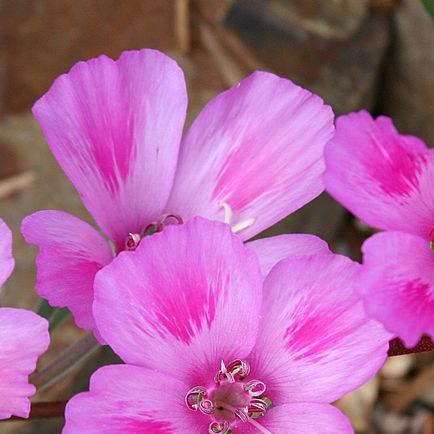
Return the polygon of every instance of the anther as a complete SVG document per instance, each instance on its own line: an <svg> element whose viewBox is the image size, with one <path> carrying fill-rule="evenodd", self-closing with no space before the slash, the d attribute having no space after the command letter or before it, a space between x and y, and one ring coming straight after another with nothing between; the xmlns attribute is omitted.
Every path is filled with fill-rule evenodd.
<svg viewBox="0 0 434 434"><path fill-rule="evenodd" d="M214 413L215 410L214 405L212 401L208 399L202 399L199 404L199 409L203 414L210 415L210 414Z"/></svg>
<svg viewBox="0 0 434 434"><path fill-rule="evenodd" d="M169 225L180 225L184 223L183 219L178 215L174 214L166 214L162 216L161 221L163 227Z"/></svg>
<svg viewBox="0 0 434 434"><path fill-rule="evenodd" d="M231 207L228 203L224 202L221 202L220 205L224 210L224 223L231 225L233 217L233 212Z"/></svg>
<svg viewBox="0 0 434 434"><path fill-rule="evenodd" d="M125 242L125 249L128 250L135 250L139 244L141 240L141 236L139 234L135 233L129 233L129 234Z"/></svg>
<svg viewBox="0 0 434 434"><path fill-rule="evenodd" d="M262 382L257 380L254 380L250 381L244 385L244 390L249 393L251 397L257 397L263 395L266 390L266 385Z"/></svg>
<svg viewBox="0 0 434 434"><path fill-rule="evenodd" d="M227 422L226 421L222 423L214 421L210 423L209 428L208 430L209 434L227 434L229 433L231 428L230 427L229 423Z"/></svg>
<svg viewBox="0 0 434 434"><path fill-rule="evenodd" d="M220 207L222 207L224 211L224 223L229 224L233 233L238 233L245 229L246 229L254 224L256 220L253 218L249 218L233 225L232 223L233 219L233 211L231 206L226 202L220 202Z"/></svg>
<svg viewBox="0 0 434 434"><path fill-rule="evenodd" d="M188 391L185 397L185 401L186 405L190 410L197 411L202 400L206 398L207 396L207 390L205 387L199 386L195 386L197 387L194 387Z"/></svg>
<svg viewBox="0 0 434 434"><path fill-rule="evenodd" d="M232 232L236 234L237 233L241 232L242 230L246 229L251 226L255 223L255 219L253 218L249 218L233 226L232 227Z"/></svg>

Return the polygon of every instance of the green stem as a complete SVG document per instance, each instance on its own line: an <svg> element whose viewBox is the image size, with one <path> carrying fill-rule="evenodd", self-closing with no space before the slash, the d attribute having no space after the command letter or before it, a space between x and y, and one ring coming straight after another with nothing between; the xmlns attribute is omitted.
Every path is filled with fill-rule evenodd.
<svg viewBox="0 0 434 434"><path fill-rule="evenodd" d="M56 383L67 375L75 366L89 357L97 350L101 348L100 344L96 340L92 333L88 333L61 353L60 356L49 365L40 371L35 372L30 378L30 380L37 388L39 393L42 391Z"/></svg>

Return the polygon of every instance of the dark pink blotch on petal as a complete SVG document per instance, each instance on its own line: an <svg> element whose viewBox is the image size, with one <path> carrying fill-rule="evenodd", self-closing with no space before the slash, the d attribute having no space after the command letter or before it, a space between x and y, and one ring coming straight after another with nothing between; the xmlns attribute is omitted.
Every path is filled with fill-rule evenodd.
<svg viewBox="0 0 434 434"><path fill-rule="evenodd" d="M369 380L383 364L387 354L388 342L391 336L380 324L367 317L361 301L353 292L354 281L360 266L347 258L327 252L312 256L302 256L289 258L278 263L271 271L265 281L261 325L255 347L249 359L252 363L252 374L265 383L270 394L281 402L319 402L330 403Z"/></svg>
<svg viewBox="0 0 434 434"><path fill-rule="evenodd" d="M253 219L252 223L239 233L245 241L307 203L322 192L323 152L325 144L332 136L334 130L332 110L317 96L297 86L290 81L266 72L255 72L237 85L213 99L199 114L182 142L179 161L173 188L167 207L168 211L177 213L187 219L197 215L223 221L225 213L221 203L227 203L234 212L232 225Z"/></svg>
<svg viewBox="0 0 434 434"><path fill-rule="evenodd" d="M145 49L138 51L126 51L115 61L105 56L78 63L69 72L58 77L48 92L37 101L33 108L33 113L40 124L51 149L58 162L78 191L83 202L98 224L121 251L129 233L140 233L151 222L160 216L167 201L172 185L186 112L187 97L183 73L174 61L158 51Z"/></svg>
<svg viewBox="0 0 434 434"><path fill-rule="evenodd" d="M432 189L434 182L434 151L428 149L424 143L416 137L400 135L389 118L383 117L373 119L367 111L340 116L337 120L336 133L332 140L327 144L325 153L326 169L324 180L328 192L358 217L373 227L389 230L399 230L415 234L427 238L433 226L434 200Z"/></svg>
<svg viewBox="0 0 434 434"><path fill-rule="evenodd" d="M434 337L434 251L430 248L428 240L409 234L391 231L377 234L368 239L363 245L364 265L357 282L356 289L362 297L368 314L382 322L388 330L403 339L406 345L410 347L415 345L423 333L427 333Z"/></svg>
<svg viewBox="0 0 434 434"><path fill-rule="evenodd" d="M102 336L125 362L148 367L177 377L193 386L211 382L223 359L228 362L248 355L255 343L262 292L262 279L257 258L225 224L196 217L182 225L165 227L162 232L145 238L134 252L123 252L98 274L95 281L95 300L93 308L95 319Z"/></svg>

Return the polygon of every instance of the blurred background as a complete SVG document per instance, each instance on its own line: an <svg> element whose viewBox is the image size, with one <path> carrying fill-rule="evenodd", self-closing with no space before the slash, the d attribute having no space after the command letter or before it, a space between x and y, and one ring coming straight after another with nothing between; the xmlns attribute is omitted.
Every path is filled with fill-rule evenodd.
<svg viewBox="0 0 434 434"><path fill-rule="evenodd" d="M6 283L0 304L37 310L40 300L34 292L34 248L26 245L19 232L19 224L23 217L39 209L61 209L91 221L77 195L49 152L40 130L30 114L31 106L48 88L54 79L78 61L104 54L117 58L123 50L150 47L164 51L178 61L187 76L190 100L189 122L210 98L256 69L268 70L288 78L322 96L339 114L364 108L391 116L402 133L417 135L434 145L434 21L420 0L38 0L0 0L0 214L15 231L14 252L17 263L14 276ZM338 405L351 419L358 433L375 434L434 434L434 360L433 353L391 357L381 372L365 386L339 401ZM333 249L360 260L360 244L371 233L324 193L315 201L269 230L267 234L298 232L314 233L327 240ZM35 397L35 401L63 401L87 387L90 374L99 366L118 361L109 348L89 348L89 354L69 371L67 375L45 388ZM55 328L51 350L41 359L39 369L43 370L62 352L84 335L67 317ZM0 422L0 434L60 434L62 418Z"/></svg>

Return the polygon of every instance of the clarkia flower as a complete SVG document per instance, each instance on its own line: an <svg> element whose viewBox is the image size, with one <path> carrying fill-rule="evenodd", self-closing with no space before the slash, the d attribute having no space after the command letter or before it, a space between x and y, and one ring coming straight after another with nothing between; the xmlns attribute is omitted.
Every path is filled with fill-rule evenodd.
<svg viewBox="0 0 434 434"><path fill-rule="evenodd" d="M338 410L329 404L368 380L385 361L389 336L380 324L366 317L361 301L353 294L351 286L360 265L344 257L324 251L319 255L291 257L278 263L263 281L256 255L223 223L194 218L184 225L169 227L159 234L144 239L135 252L124 252L96 275L94 311L96 323L103 337L126 364L103 367L93 375L89 391L76 396L67 404L64 434L110 434L151 432L155 434L248 433L289 433L293 434L342 433L352 432L349 422Z"/></svg>
<svg viewBox="0 0 434 434"><path fill-rule="evenodd" d="M29 416L30 402L28 397L35 393L35 387L28 383L28 375L35 370L37 358L47 349L49 343L48 324L46 320L27 310L0 307L0 419L8 419L13 415L24 418ZM14 260L12 256L12 234L6 224L0 218L0 287L11 274L14 267Z"/></svg>
<svg viewBox="0 0 434 434"><path fill-rule="evenodd" d="M121 251L135 249L144 235L160 231L166 226L187 221L195 215L226 222L246 241L322 193L323 150L334 131L332 110L318 97L287 80L265 72L256 72L231 89L217 96L204 108L183 138L182 133L186 114L187 96L183 73L173 60L155 50L127 51L116 62L105 56L76 64L69 73L59 77L48 92L33 106L33 113L40 124L53 154L79 193L84 204L107 237L115 246L114 253L107 240L88 224L69 214L59 211L40 211L26 218L21 228L26 240L40 248L37 260L37 292L54 306L68 307L74 315L77 325L87 329L95 329L92 311L93 283L96 272L112 261L114 255ZM264 275L277 260L293 252L318 251L326 246L316 237L287 235L253 242L250 247L260 253Z"/></svg>
<svg viewBox="0 0 434 434"><path fill-rule="evenodd" d="M326 148L326 166L325 182L328 191L355 215L370 225L385 230L369 238L363 245L363 266L356 288L363 298L367 313L382 322L389 331L402 338L408 347L414 346L424 332L434 337L434 254L433 250L434 234L434 151L427 148L424 142L416 137L400 135L389 118L381 116L374 120L366 111L338 117L336 135Z"/></svg>

